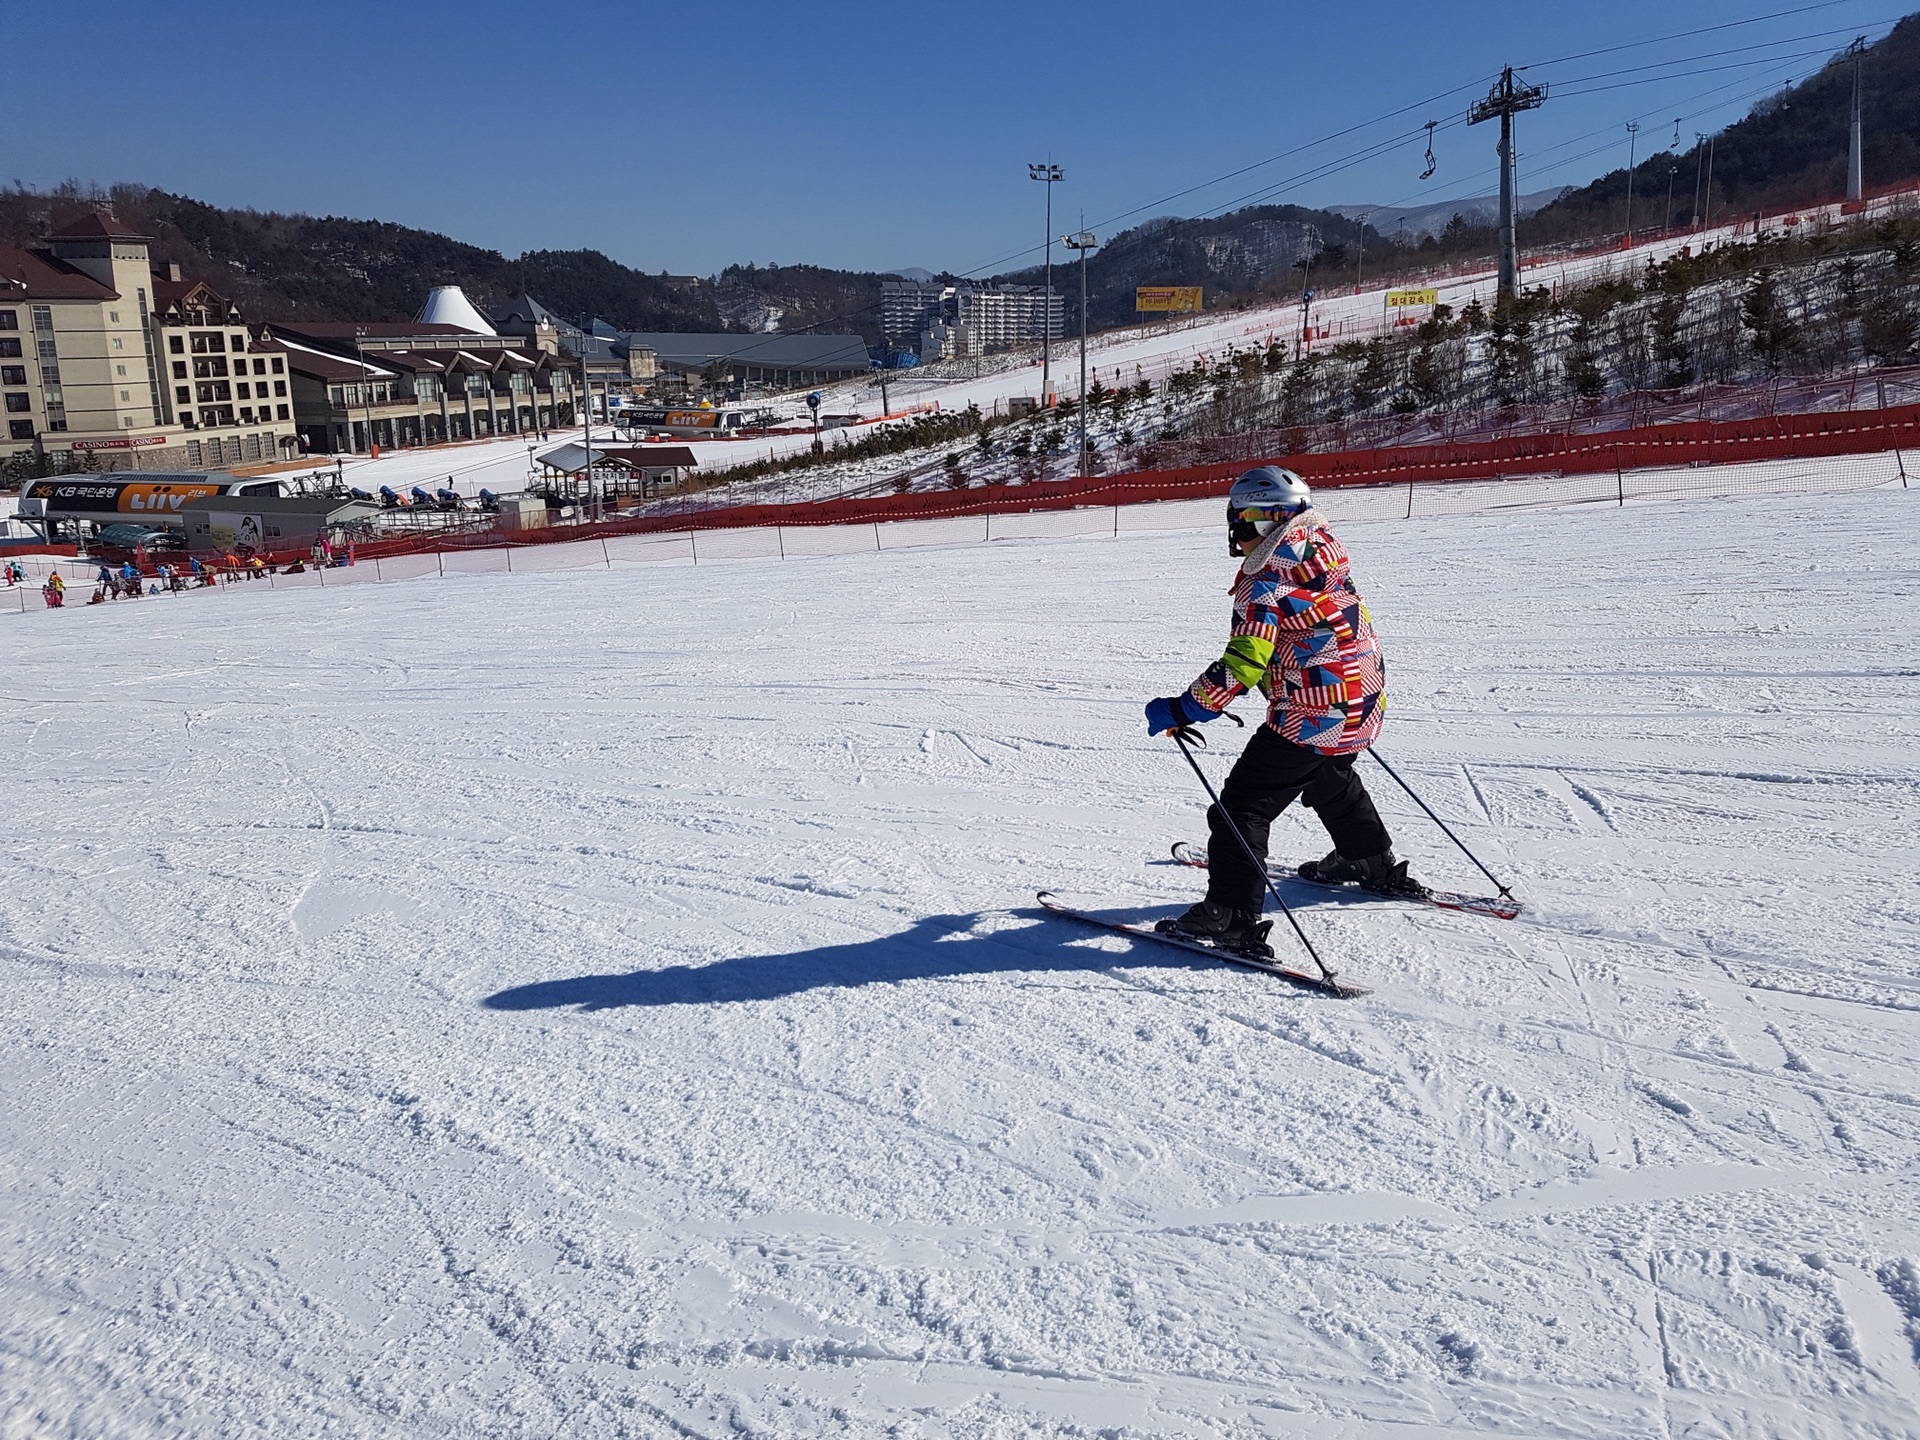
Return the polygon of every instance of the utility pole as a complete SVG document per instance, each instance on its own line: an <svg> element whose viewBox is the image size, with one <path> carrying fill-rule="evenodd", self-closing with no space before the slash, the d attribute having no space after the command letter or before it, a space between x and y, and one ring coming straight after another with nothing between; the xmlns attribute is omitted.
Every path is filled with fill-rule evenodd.
<svg viewBox="0 0 1920 1440"><path fill-rule="evenodd" d="M1082 231L1063 237L1063 243L1080 254L1080 371L1079 394L1079 458L1077 474L1082 477L1086 476L1088 452L1087 423L1087 345L1088 327L1087 304L1087 252L1098 245L1096 236L1091 232Z"/></svg>
<svg viewBox="0 0 1920 1440"><path fill-rule="evenodd" d="M1030 179L1044 183L1046 187L1046 249L1042 323L1043 337L1043 372L1041 406L1048 409L1051 405L1050 373L1051 303L1052 299L1051 284L1051 187L1064 179L1063 169L1058 165L1029 163Z"/></svg>
<svg viewBox="0 0 1920 1440"><path fill-rule="evenodd" d="M1862 200L1862 64L1865 48L1864 36L1857 37L1850 49L1853 59L1853 83L1846 199L1850 205L1858 206Z"/></svg>
<svg viewBox="0 0 1920 1440"><path fill-rule="evenodd" d="M1630 135L1630 157L1627 172L1627 191L1625 233L1626 248L1631 248L1632 240L1632 211L1635 149L1639 125L1637 121L1630 121L1625 123Z"/></svg>
<svg viewBox="0 0 1920 1440"><path fill-rule="evenodd" d="M1669 183L1666 204L1661 229L1663 233L1671 228L1672 214L1672 197L1675 179L1677 175L1678 161L1677 157L1670 157L1669 176Z"/></svg>
<svg viewBox="0 0 1920 1440"><path fill-rule="evenodd" d="M1365 211L1360 219L1356 261L1356 294L1361 290L1363 281L1364 247L1365 230L1372 211Z"/></svg>
<svg viewBox="0 0 1920 1440"><path fill-rule="evenodd" d="M1501 180L1500 199L1500 255L1496 307L1517 299L1518 262L1517 253L1517 165L1513 131L1513 116L1521 111L1540 107L1549 93L1546 84L1536 86L1515 80L1513 68L1508 65L1487 98L1471 107L1468 113L1469 126L1497 117L1500 121L1499 155Z"/></svg>

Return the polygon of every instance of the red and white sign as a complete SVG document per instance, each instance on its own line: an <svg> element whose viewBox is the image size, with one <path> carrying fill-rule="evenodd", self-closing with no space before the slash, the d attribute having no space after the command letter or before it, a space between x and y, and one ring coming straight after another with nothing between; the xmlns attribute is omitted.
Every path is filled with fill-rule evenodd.
<svg viewBox="0 0 1920 1440"><path fill-rule="evenodd" d="M91 440L76 440L70 443L70 449L80 451L130 449L165 445L168 441L166 436L130 436Z"/></svg>

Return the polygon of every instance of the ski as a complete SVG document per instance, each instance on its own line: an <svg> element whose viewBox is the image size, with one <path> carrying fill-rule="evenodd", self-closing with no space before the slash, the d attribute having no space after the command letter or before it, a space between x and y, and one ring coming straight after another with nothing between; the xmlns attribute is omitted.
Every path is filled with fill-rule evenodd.
<svg viewBox="0 0 1920 1440"><path fill-rule="evenodd" d="M1519 902L1507 897L1479 896L1441 890L1429 890L1425 896L1400 896L1380 894L1344 884L1330 883L1310 879L1293 870L1269 861L1268 874L1275 882L1285 881L1314 886L1361 899L1403 900L1409 903L1425 903L1443 909L1509 920L1516 918L1522 908ZM1182 841L1174 843L1171 849L1172 857L1177 863L1194 868L1207 869L1208 855L1205 848Z"/></svg>
<svg viewBox="0 0 1920 1440"><path fill-rule="evenodd" d="M1221 948L1155 930L1150 927L1112 920L1066 906L1051 891L1040 891L1036 898L1048 912L1133 939L1149 941L1197 954L1213 960L1264 973L1302 988L1341 998L1354 998L1372 993L1371 988L1335 978L1327 978L1285 965L1275 959L1266 959Z"/></svg>

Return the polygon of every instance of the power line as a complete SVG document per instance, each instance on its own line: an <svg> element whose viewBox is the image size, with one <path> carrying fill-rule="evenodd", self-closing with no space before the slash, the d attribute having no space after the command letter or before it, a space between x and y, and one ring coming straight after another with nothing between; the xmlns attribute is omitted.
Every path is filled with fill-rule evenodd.
<svg viewBox="0 0 1920 1440"><path fill-rule="evenodd" d="M1694 64L1704 60L1715 60L1760 50L1775 50L1784 46L1805 43L1838 35L1855 36L1861 32L1862 25L1852 25L1795 36L1784 37L1753 45L1733 47L1603 72L1555 81L1556 87L1585 83L1592 80L1605 79L1647 71ZM1884 20L1864 22L1867 29L1895 22ZM1749 63L1766 63L1766 57L1758 57ZM1527 69L1542 68L1538 65Z"/></svg>
<svg viewBox="0 0 1920 1440"><path fill-rule="evenodd" d="M1526 69L1555 64L1664 43L1671 41L1813 12L1831 8L1848 0L1821 0L1818 3L1657 37L1580 52L1515 68Z"/></svg>

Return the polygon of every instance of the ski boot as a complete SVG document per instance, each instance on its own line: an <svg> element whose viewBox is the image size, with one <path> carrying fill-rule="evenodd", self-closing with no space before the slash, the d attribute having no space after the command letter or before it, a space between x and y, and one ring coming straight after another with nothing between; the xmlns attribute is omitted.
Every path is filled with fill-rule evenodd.
<svg viewBox="0 0 1920 1440"><path fill-rule="evenodd" d="M1408 862L1396 860L1390 848L1378 855L1356 859L1343 856L1337 849L1321 860L1304 862L1297 868L1301 878L1317 883L1335 885L1353 883L1370 892L1400 898L1426 899L1429 895L1428 887L1408 874Z"/></svg>
<svg viewBox="0 0 1920 1440"><path fill-rule="evenodd" d="M1161 933L1208 945L1214 948L1258 959L1272 959L1274 953L1265 938L1272 922L1265 921L1255 912L1237 911L1211 900L1202 900L1179 916L1157 922L1155 928Z"/></svg>

